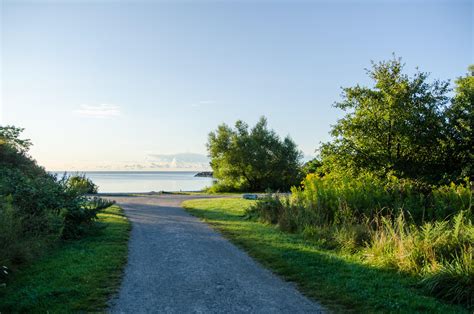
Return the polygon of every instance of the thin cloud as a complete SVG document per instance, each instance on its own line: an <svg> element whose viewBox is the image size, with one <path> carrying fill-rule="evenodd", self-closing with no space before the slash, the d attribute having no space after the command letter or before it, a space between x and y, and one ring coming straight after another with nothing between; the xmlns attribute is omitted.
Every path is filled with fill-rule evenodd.
<svg viewBox="0 0 474 314"><path fill-rule="evenodd" d="M177 154L148 154L147 159L148 163L154 168L179 169L191 169L208 170L210 169L209 162L209 158L205 155L193 153L179 153Z"/></svg>
<svg viewBox="0 0 474 314"><path fill-rule="evenodd" d="M78 114L85 117L104 118L108 118L117 117L121 115L120 107L116 105L106 104L101 104L97 105L81 105L79 109L74 110L74 113Z"/></svg>

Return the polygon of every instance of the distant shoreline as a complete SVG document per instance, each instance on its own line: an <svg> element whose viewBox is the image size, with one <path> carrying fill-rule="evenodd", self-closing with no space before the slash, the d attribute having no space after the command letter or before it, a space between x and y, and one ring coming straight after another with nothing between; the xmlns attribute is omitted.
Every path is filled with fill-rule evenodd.
<svg viewBox="0 0 474 314"><path fill-rule="evenodd" d="M83 175L94 182L98 187L100 193L137 193L167 191L179 192L180 191L200 191L212 185L214 179L206 176L198 175L200 171L89 171L81 172L77 171L61 172L49 172L49 174L58 178L67 177L78 175Z"/></svg>
<svg viewBox="0 0 474 314"><path fill-rule="evenodd" d="M204 177L213 178L213 172L211 171L204 171L200 172L194 175L196 177Z"/></svg>

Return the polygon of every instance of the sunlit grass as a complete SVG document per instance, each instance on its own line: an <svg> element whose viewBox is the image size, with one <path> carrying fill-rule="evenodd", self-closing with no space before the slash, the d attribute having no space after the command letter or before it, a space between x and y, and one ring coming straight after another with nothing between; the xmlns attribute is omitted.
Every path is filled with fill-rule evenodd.
<svg viewBox="0 0 474 314"><path fill-rule="evenodd" d="M25 268L19 271L10 278L6 288L0 288L0 312L4 313L17 312L50 312L57 313L87 311L96 311L105 309L109 297L117 288L120 282L123 268L127 258L127 248L130 226L129 221L123 216L122 211L118 206L111 206L99 214L99 227L92 233L80 240L65 242Z"/></svg>
<svg viewBox="0 0 474 314"><path fill-rule="evenodd" d="M275 226L245 219L244 215L245 211L254 201L239 199L207 199L203 200L191 200L183 203L190 213L203 219L220 231L235 244L241 247L261 263L286 279L296 283L302 292L320 302L333 311L376 312L413 312L456 313L468 312L463 308L458 306L446 304L431 296L419 286L417 278L381 268L371 267L363 263L359 257L346 253L324 249L305 239L302 235L290 234L278 230Z"/></svg>

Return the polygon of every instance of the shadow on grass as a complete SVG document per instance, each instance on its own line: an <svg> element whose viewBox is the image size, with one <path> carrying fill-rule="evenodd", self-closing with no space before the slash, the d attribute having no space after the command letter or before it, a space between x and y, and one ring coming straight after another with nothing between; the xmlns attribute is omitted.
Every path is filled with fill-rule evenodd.
<svg viewBox="0 0 474 314"><path fill-rule="evenodd" d="M374 312L405 312L456 313L469 312L464 307L444 303L430 296L418 284L419 278L402 274L386 269L375 268L364 264L354 256L346 255L333 251L325 250L306 240L300 235L284 233L280 231L274 226L246 220L242 211L231 211L203 203L187 203L185 206L190 213L203 219L212 225L235 244L245 250L248 254L267 267L287 280L294 282L304 294L320 302L331 310L338 312L359 312L363 311Z"/></svg>

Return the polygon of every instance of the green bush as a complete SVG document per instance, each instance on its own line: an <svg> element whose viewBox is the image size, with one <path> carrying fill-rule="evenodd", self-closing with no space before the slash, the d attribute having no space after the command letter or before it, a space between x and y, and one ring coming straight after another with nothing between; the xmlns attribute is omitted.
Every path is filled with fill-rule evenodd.
<svg viewBox="0 0 474 314"><path fill-rule="evenodd" d="M248 190L248 184L245 182L241 180L242 181L222 180L218 180L220 181L214 181L211 187L205 188L205 192L213 194L214 193L238 192L243 192Z"/></svg>
<svg viewBox="0 0 474 314"><path fill-rule="evenodd" d="M0 266L4 265L10 268L29 261L39 255L62 236L64 219L60 214L60 209L64 206L61 197L62 189L53 176L48 174L31 159L27 156L24 150L15 147L4 142L0 147Z"/></svg>
<svg viewBox="0 0 474 314"><path fill-rule="evenodd" d="M78 175L70 176L67 180L67 186L71 189L78 191L81 194L97 194L98 192L98 186L94 184L92 180L86 177L85 174L76 174Z"/></svg>
<svg viewBox="0 0 474 314"><path fill-rule="evenodd" d="M60 235L49 237L45 234L33 234L29 232L25 232L24 220L20 217L11 204L11 200L9 199L1 201L0 208L0 266L6 266L11 267L31 260L40 254L52 241Z"/></svg>
<svg viewBox="0 0 474 314"><path fill-rule="evenodd" d="M64 208L62 211L62 215L64 218L64 229L62 235L63 238L68 239L80 238L90 228L92 224L97 218L99 211L112 205L115 202L96 197L90 198L79 194L73 197L70 202L68 207Z"/></svg>
<svg viewBox="0 0 474 314"><path fill-rule="evenodd" d="M69 178L64 177L58 178L48 173L26 154L30 145L29 141L18 139L22 129L11 127L0 127L0 266L16 267L31 260L45 251L52 244L61 239L77 238L82 236L96 218L97 212L110 205L110 201L86 197L84 193L89 193L97 190L96 186L89 180L82 176Z"/></svg>

